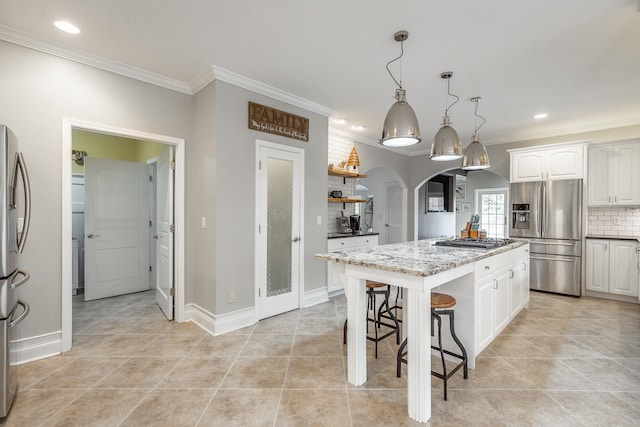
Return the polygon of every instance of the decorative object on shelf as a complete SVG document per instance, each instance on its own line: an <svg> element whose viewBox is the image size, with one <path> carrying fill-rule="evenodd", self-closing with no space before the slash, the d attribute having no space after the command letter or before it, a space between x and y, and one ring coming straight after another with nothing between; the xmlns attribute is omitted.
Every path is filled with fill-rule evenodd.
<svg viewBox="0 0 640 427"><path fill-rule="evenodd" d="M400 43L401 47L401 55L386 64L387 71L398 87L395 92L396 102L392 105L387 114L384 122L380 144L391 147L403 147L418 144L421 140L418 122L414 111L410 105L406 102L406 92L402 86L402 79L398 80L394 77L389 68L390 64L402 58L404 52L403 47L403 43L408 37L409 33L404 30L394 33L394 39Z"/></svg>
<svg viewBox="0 0 640 427"><path fill-rule="evenodd" d="M248 125L249 129L265 132L307 142L309 139L309 119L279 110L274 108L251 102L249 102L249 106Z"/></svg>
<svg viewBox="0 0 640 427"><path fill-rule="evenodd" d="M450 124L448 113L449 109L459 101L459 97L450 92L450 79L453 73L449 71L441 73L441 78L446 80L447 84L447 100L449 96L457 98L452 104L446 106L443 118L443 124L434 137L430 154L430 159L438 161L446 161L459 159L463 156L463 152L459 137L457 132Z"/></svg>
<svg viewBox="0 0 640 427"><path fill-rule="evenodd" d="M467 170L476 170L489 168L490 166L489 156L485 147L479 140L479 129L485 124L486 120L485 118L477 114L478 103L481 98L479 97L475 97L470 100L476 103L474 112L475 118L475 127L471 143L466 149L462 161L462 169ZM477 118L483 119L481 125L477 127Z"/></svg>
<svg viewBox="0 0 640 427"><path fill-rule="evenodd" d="M349 156L347 163L349 172L358 173L358 167L360 164L358 155L355 147L353 147Z"/></svg>

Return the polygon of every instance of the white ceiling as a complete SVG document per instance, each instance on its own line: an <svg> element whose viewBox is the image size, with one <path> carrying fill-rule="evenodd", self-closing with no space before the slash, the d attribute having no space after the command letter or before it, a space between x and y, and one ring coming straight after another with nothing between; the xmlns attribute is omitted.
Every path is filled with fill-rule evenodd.
<svg viewBox="0 0 640 427"><path fill-rule="evenodd" d="M160 0L0 0L0 38L52 51L93 64L110 63L139 75L151 74L181 87L193 88L201 74L213 65L335 110L332 118L348 118L347 124L330 126L377 141L387 109L393 104L395 85L385 69L385 63L399 55L400 45L392 35L401 28L410 32L402 62L402 82L409 102L419 118L423 143L401 151L410 154L426 153L441 122L445 106L445 81L439 77L442 71L453 71L450 90L462 99L449 112L465 146L475 128L471 97L482 96L477 112L488 119L480 131L481 142L491 144L622 126L640 124L640 16L638 0L539 0L530 2L502 0L335 0L313 1L287 0L196 0L182 1ZM51 23L57 19L70 20L82 29L76 37L59 31ZM534 113L548 112L548 119L533 120ZM351 130L350 125L364 124L365 131ZM398 78L401 71L397 62L391 67Z"/></svg>

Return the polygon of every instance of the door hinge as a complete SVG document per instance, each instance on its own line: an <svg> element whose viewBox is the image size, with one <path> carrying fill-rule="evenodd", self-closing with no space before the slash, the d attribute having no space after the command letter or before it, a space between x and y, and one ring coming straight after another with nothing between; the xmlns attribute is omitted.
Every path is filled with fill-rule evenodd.
<svg viewBox="0 0 640 427"><path fill-rule="evenodd" d="M149 268L149 272L152 272L152 267L150 264Z"/></svg>
<svg viewBox="0 0 640 427"><path fill-rule="evenodd" d="M153 177L150 175L149 176L149 182L152 182L153 181Z"/></svg>
<svg viewBox="0 0 640 427"><path fill-rule="evenodd" d="M261 231L261 226L259 223L258 228L258 232L260 235Z"/></svg>
<svg viewBox="0 0 640 427"><path fill-rule="evenodd" d="M149 227L152 227L153 226L152 221L153 220L149 220Z"/></svg>
<svg viewBox="0 0 640 427"><path fill-rule="evenodd" d="M171 160L173 161L170 161L170 168L171 170L175 170L176 169L176 165L175 160Z"/></svg>
<svg viewBox="0 0 640 427"><path fill-rule="evenodd" d="M262 168L262 164L260 159L259 161L259 165L258 169L261 170Z"/></svg>
<svg viewBox="0 0 640 427"><path fill-rule="evenodd" d="M171 226L170 224L169 231L172 233L176 232L175 231L175 226L173 223Z"/></svg>
<svg viewBox="0 0 640 427"><path fill-rule="evenodd" d="M169 296L174 297L175 295L175 287L174 289L173 287L169 289Z"/></svg>
<svg viewBox="0 0 640 427"><path fill-rule="evenodd" d="M258 293L260 294L257 296L261 297L261 289L260 287L258 291L260 291Z"/></svg>

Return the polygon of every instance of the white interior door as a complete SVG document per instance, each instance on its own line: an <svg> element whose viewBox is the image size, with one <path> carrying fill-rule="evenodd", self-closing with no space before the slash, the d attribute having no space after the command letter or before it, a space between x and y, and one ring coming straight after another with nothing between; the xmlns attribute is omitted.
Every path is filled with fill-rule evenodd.
<svg viewBox="0 0 640 427"><path fill-rule="evenodd" d="M403 241L402 236L402 227L403 223L402 212L402 188L395 183L386 183L385 188L385 234L386 244L399 243Z"/></svg>
<svg viewBox="0 0 640 427"><path fill-rule="evenodd" d="M85 165L85 301L146 290L149 288L149 202L148 169L147 164L86 157Z"/></svg>
<svg viewBox="0 0 640 427"><path fill-rule="evenodd" d="M280 149L274 144L259 143L257 147L256 196L256 311L258 320L298 308L300 295L300 262L303 245L301 232L303 175L303 151L284 146Z"/></svg>
<svg viewBox="0 0 640 427"><path fill-rule="evenodd" d="M156 208L156 232L154 236L157 272L156 273L156 301L169 321L173 319L174 285L174 260L174 234L172 229L174 222L173 188L174 182L174 171L172 167L173 153L173 147L169 146L159 157L157 163Z"/></svg>

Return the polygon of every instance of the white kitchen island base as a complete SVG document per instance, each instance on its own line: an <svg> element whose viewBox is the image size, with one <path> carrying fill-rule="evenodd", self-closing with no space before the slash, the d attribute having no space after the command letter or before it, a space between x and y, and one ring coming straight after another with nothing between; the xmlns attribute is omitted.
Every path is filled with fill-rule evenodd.
<svg viewBox="0 0 640 427"><path fill-rule="evenodd" d="M494 327L496 300L492 297L489 310L485 307L487 294L478 287L487 280L492 280L491 290L498 290L500 286L499 278L493 277L504 270L509 281L502 284L505 295L504 304L518 300L518 309L509 306L500 311L512 313L511 320L526 304L522 296L525 287L521 281L525 275L516 274L519 265L528 261L528 245L524 242L517 242L506 247L488 251L454 249L431 246L429 240L316 255L333 263L332 267L343 280L347 302L348 382L357 386L364 384L367 379L366 333L367 319L367 300L365 286L367 280L385 283L406 289L403 310L403 324L408 342L407 349L407 376L408 414L414 420L425 423L431 418L431 322L430 299L432 290L439 288L439 292L450 294L456 298L456 333L467 350L469 368L475 368L475 358L500 331ZM490 329L493 337L488 341L484 335ZM526 292L528 302L528 279ZM528 268L522 267L526 272L528 277ZM445 348L452 343L445 342Z"/></svg>

